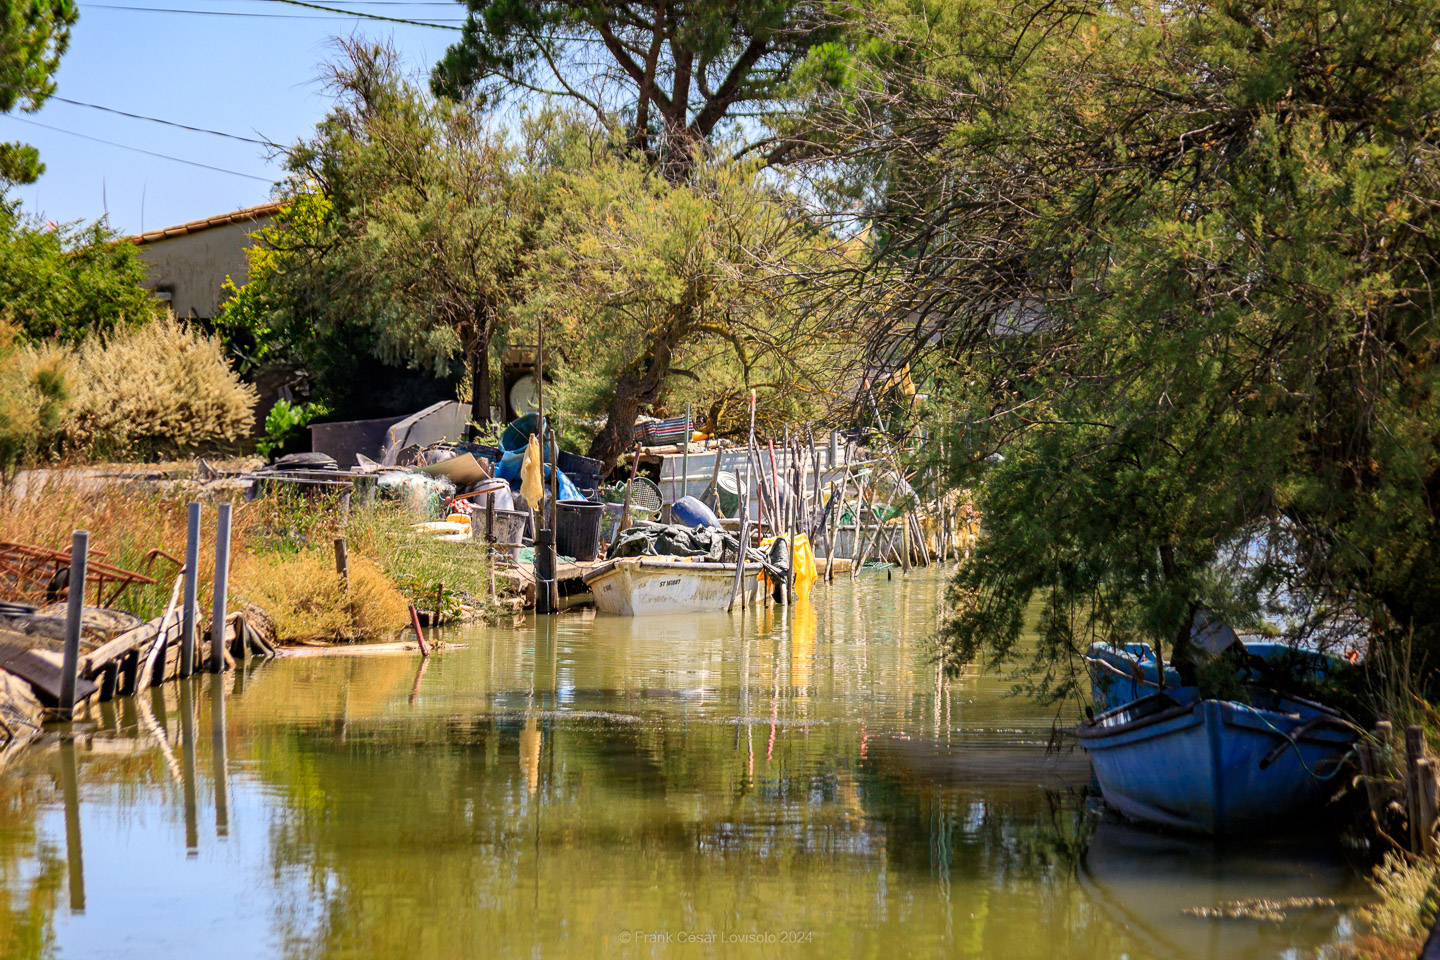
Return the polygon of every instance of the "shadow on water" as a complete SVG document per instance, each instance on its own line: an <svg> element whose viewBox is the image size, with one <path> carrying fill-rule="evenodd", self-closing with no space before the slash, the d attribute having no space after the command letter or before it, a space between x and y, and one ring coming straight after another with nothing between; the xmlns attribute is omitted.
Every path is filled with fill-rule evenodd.
<svg viewBox="0 0 1440 960"><path fill-rule="evenodd" d="M1245 896L1352 896L1356 881L1326 849L1269 844L1229 851L1097 821L1087 810L1088 764L1082 752L1047 752L1053 715L1009 696L1003 679L982 675L943 681L928 658L941 580L915 576L818 589L813 606L746 617L601 618L585 612L535 620L522 628L466 630L461 648L420 663L408 656L285 659L223 681L201 676L105 714L100 728L44 747L0 777L0 925L0 957L142 951L148 956L408 957L683 955L940 955L983 958L1300 957L1344 935L1342 914L1331 908L1279 923L1201 919L1183 910ZM799 943L743 946L722 938L798 931ZM636 944L635 932L697 935L701 943Z"/></svg>

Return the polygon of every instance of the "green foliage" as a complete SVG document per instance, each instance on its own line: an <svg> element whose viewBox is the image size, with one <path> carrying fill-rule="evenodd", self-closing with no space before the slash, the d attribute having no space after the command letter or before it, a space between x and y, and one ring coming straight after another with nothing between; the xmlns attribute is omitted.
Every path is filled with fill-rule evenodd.
<svg viewBox="0 0 1440 960"><path fill-rule="evenodd" d="M529 221L525 182L518 174L515 152L474 107L433 99L403 78L391 50L353 44L333 76L339 102L310 139L291 149L287 161L294 174L288 202L251 256L251 281L226 304L221 324L232 350L254 364L278 358L296 361L316 376L319 395L337 401L366 387L354 359L367 356L455 381L466 367L488 372L488 347L512 299Z"/></svg>
<svg viewBox="0 0 1440 960"><path fill-rule="evenodd" d="M54 90L53 77L68 46L70 29L78 19L78 5L72 0L0 0L0 113L8 113L18 107L25 112L37 111ZM0 194L8 185L34 182L44 169L34 148L20 143L0 143Z"/></svg>
<svg viewBox="0 0 1440 960"><path fill-rule="evenodd" d="M162 308L141 285L146 274L135 245L122 242L100 222L88 225L42 225L28 222L0 206L0 312L19 327L22 336L32 342L51 341L74 344L91 335L103 335L127 325L141 324L159 316Z"/></svg>
<svg viewBox="0 0 1440 960"><path fill-rule="evenodd" d="M317 417L327 415L329 411L325 404L316 402L296 404L282 398L269 410L264 424L266 437L257 443L257 453L263 457L269 457L272 452L281 447L297 432Z"/></svg>
<svg viewBox="0 0 1440 960"><path fill-rule="evenodd" d="M568 98L591 113L603 128L626 131L626 140L652 161L659 160L672 180L688 177L697 146L711 141L738 112L761 111L792 94L791 75L812 49L824 45L833 34L837 12L827 3L795 3L784 0L664 0L655 4L610 0L599 3L570 0L466 0L469 13L460 42L452 46L432 73L432 89L449 98L473 93L482 101L543 90Z"/></svg>
<svg viewBox="0 0 1440 960"><path fill-rule="evenodd" d="M559 195L531 268L532 292L523 315L545 318L547 340L556 345L557 406L574 415L608 417L589 454L612 465L630 446L630 429L638 411L659 406L673 415L688 398L702 414L719 400L757 386L766 392L766 407L823 408L843 352L853 345L845 324L815 308L815 293L802 281L803 274L838 264L842 253L833 239L812 229L794 201L750 165L720 162L701 166L690 182L674 184L644 163L610 152L556 174L551 187Z"/></svg>
<svg viewBox="0 0 1440 960"><path fill-rule="evenodd" d="M1438 11L1332 0L1253 0L1219 7L1190 3L1057 11L1020 5L988 29L949 38L953 52L903 79L910 112L929 124L931 149L896 175L885 220L889 255L921 281L906 291L933 304L945 400L933 426L949 437L956 480L977 480L986 536L959 582L972 596L945 633L952 664L985 647L1013 654L1025 604L1037 595L1066 612L1064 655L1088 639L1171 641L1200 601L1239 624L1256 623L1284 585L1316 603L1291 617L1293 635L1351 620L1383 641L1414 633L1416 649L1432 663L1440 646L1440 532L1434 507L1440 482L1434 276L1440 237L1432 199L1440 188L1440 62L1429 26ZM984 456L999 449L1006 460L986 467Z"/></svg>

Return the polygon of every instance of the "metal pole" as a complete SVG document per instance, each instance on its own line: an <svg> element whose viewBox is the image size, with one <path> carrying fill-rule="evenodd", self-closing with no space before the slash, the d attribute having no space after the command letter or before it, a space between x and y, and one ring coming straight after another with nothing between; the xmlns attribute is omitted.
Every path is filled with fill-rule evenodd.
<svg viewBox="0 0 1440 960"><path fill-rule="evenodd" d="M78 675L80 638L82 632L89 535L88 530L73 531L68 586L67 611L58 709L62 719L72 719Z"/></svg>
<svg viewBox="0 0 1440 960"><path fill-rule="evenodd" d="M749 533L748 526L749 515L748 500L741 496L740 525L738 533L738 551L736 571L730 599L726 612L732 609L743 592L744 586L744 570L747 558ZM750 405L750 442L753 443L755 408L755 393L752 389ZM749 472L747 460L746 486L748 495ZM717 447L716 455L718 463L720 452Z"/></svg>
<svg viewBox="0 0 1440 960"><path fill-rule="evenodd" d="M688 463L690 444L693 431L691 417L692 413L691 402L686 401L684 444L682 455L682 471L683 475L680 496L683 497L688 495L688 482L689 478ZM672 486L672 499L679 499L674 497L674 491Z"/></svg>
<svg viewBox="0 0 1440 960"><path fill-rule="evenodd" d="M223 673L225 668L225 622L227 610L228 577L232 504L222 502L218 509L214 579L213 586L211 667L216 674ZM240 656L244 657L243 646Z"/></svg>
<svg viewBox="0 0 1440 960"><path fill-rule="evenodd" d="M198 573L201 515L201 503L191 501L187 506L187 533L184 569L184 584L180 668L180 678L188 677L194 672L198 609Z"/></svg>

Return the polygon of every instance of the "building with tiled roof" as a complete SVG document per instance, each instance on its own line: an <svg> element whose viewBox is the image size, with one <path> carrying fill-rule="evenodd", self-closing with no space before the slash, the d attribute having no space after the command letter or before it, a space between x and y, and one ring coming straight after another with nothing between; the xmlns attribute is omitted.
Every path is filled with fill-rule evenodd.
<svg viewBox="0 0 1440 960"><path fill-rule="evenodd" d="M281 205L277 201L129 237L138 246L147 270L147 287L168 303L177 316L209 320L215 316L222 299L222 287L227 276L240 286L249 278L246 251L254 242L251 235L269 223Z"/></svg>

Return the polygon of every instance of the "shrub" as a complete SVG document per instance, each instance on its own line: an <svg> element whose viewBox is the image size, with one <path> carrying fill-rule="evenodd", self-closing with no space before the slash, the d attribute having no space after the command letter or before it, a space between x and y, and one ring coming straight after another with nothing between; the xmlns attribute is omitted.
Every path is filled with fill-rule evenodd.
<svg viewBox="0 0 1440 960"><path fill-rule="evenodd" d="M408 605L378 566L364 557L352 555L349 559L349 590L334 569L333 554L320 549L243 555L235 570L235 589L243 598L264 610L274 623L279 641L330 640L351 640L375 637L405 625Z"/></svg>
<svg viewBox="0 0 1440 960"><path fill-rule="evenodd" d="M282 398L270 409L264 424L266 437L257 444L257 453L263 457L268 457L276 450L284 446L294 434L318 416L323 416L329 413L328 407L323 403L313 402L294 404Z"/></svg>
<svg viewBox="0 0 1440 960"><path fill-rule="evenodd" d="M197 450L235 444L250 433L257 396L253 386L242 384L228 365L218 341L170 317L137 327L118 329L109 336L86 341L75 352L72 397L55 439L62 450L86 455L125 458L146 458L191 453Z"/></svg>
<svg viewBox="0 0 1440 960"><path fill-rule="evenodd" d="M0 318L0 473L8 474L20 463L33 457L40 436L54 429L59 421L66 395L64 354L55 348L21 349L16 344L18 332L14 325Z"/></svg>
<svg viewBox="0 0 1440 960"><path fill-rule="evenodd" d="M14 209L0 205L0 303L29 343L56 342L72 344L133 325L144 325L156 317L161 307L144 286L145 267L135 244L115 241L119 238L102 221L90 224L46 224L17 215Z"/></svg>

